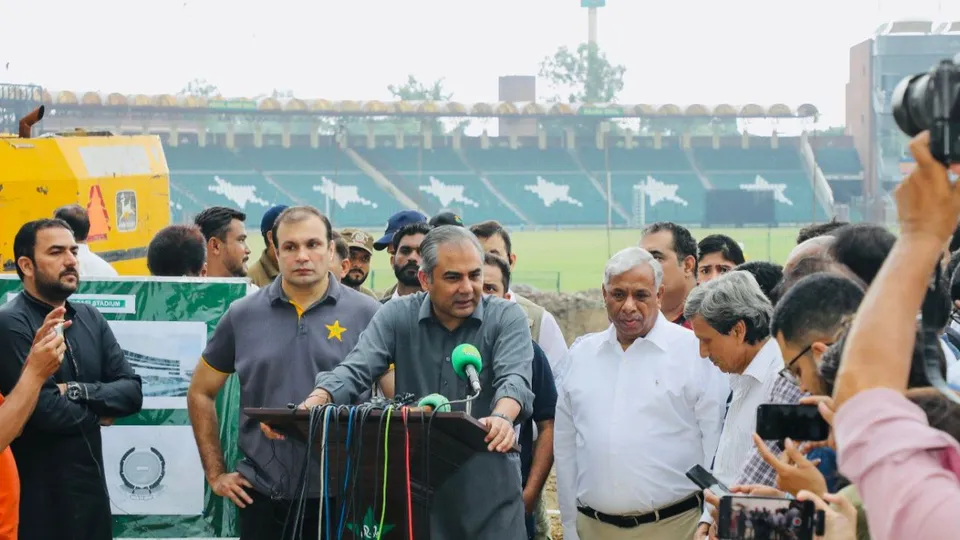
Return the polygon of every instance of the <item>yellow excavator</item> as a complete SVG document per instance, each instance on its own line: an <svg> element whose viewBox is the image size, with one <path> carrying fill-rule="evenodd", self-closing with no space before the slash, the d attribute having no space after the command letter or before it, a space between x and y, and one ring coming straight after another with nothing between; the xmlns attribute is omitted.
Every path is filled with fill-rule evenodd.
<svg viewBox="0 0 960 540"><path fill-rule="evenodd" d="M77 203L86 208L91 222L88 244L91 249L113 265L121 275L149 275L146 265L147 246L154 235L170 222L169 193L169 172L159 137L152 135L129 136L79 130L32 137L32 127L43 118L46 108L42 105L20 119L18 135L0 133L0 258L3 273L15 272L13 244L15 233L26 221L51 217L58 207Z"/></svg>

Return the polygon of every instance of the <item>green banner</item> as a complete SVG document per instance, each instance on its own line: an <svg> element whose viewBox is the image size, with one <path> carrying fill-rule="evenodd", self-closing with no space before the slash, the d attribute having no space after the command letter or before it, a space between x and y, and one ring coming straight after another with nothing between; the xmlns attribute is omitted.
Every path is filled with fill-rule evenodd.
<svg viewBox="0 0 960 540"><path fill-rule="evenodd" d="M247 282L238 279L130 278L84 281L69 301L94 305L104 314L124 351L127 360L143 380L144 408L138 415L118 420L116 425L102 428L103 460L114 518L114 536L128 538L217 538L238 536L237 510L234 505L214 495L205 481L186 408L186 393L190 378L207 340L229 305L246 294ZM221 442L228 469L232 470L238 459L239 385L233 374L216 400ZM16 276L4 275L0 277L0 304L20 293L21 285Z"/></svg>

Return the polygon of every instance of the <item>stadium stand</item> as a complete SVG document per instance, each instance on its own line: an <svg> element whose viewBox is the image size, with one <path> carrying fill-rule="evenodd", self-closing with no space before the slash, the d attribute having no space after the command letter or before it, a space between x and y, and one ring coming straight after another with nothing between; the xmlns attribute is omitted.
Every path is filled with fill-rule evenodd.
<svg viewBox="0 0 960 540"><path fill-rule="evenodd" d="M614 200L620 203L626 215L621 217L626 223L639 223L642 217L646 222L661 221L671 221L690 224L699 224L702 220L705 188L682 148L671 146L666 142L662 149L644 148L611 148L608 153L592 147L579 149L579 156L586 169L595 176L600 183L604 183L608 161L611 178L611 192ZM640 206L642 196L644 207Z"/></svg>
<svg viewBox="0 0 960 540"><path fill-rule="evenodd" d="M852 199L859 196L861 192L861 184L863 168L858 154L854 148L823 147L815 150L816 159L833 191L835 203L850 204Z"/></svg>
<svg viewBox="0 0 960 540"><path fill-rule="evenodd" d="M828 219L827 213L815 200L811 175L805 169L797 148L790 146L771 147L769 140L760 139L749 148L733 147L710 148L693 147L693 157L699 169L703 170L714 189L737 189L745 191L772 191L774 196L776 222L782 224L796 224Z"/></svg>
<svg viewBox="0 0 960 540"><path fill-rule="evenodd" d="M513 149L506 141L490 138L490 146L484 149L477 139L464 138L462 148L455 149L441 136L430 150L409 142L402 148L394 147L395 138L378 139L376 148L367 148L363 139L352 140L350 148L340 149L325 138L318 148L269 146L263 148L182 145L165 147L172 179L171 207L174 221L186 221L202 207L224 203L244 210L254 221L273 204L312 204L328 212L339 226L375 227L396 210L414 206L431 215L446 209L457 213L470 223L493 218L512 227L577 227L604 226L607 221L606 181L609 170L613 206L612 224L618 228L662 219L698 226L704 221L706 195L710 189L773 192L777 224L793 224L828 219L828 210L814 200L811 178L792 139L782 138L774 149L769 139L754 138L745 150L739 137L723 140L717 149L707 140L694 140L690 148L682 148L678 139L665 139L658 149L647 138L628 149L621 143L605 152L592 144L581 144L572 152L558 138L540 150L535 139L522 141ZM817 154L818 163L842 203L856 195L861 167L855 151L849 148L821 148Z"/></svg>
<svg viewBox="0 0 960 540"><path fill-rule="evenodd" d="M609 222L615 227L634 227L657 220L670 220L693 226L800 225L834 216L836 203L846 204L851 216L862 189L862 175L851 137L804 133L801 137L709 136L677 135L673 126L664 131L617 131L603 137L577 128L559 137L549 128L530 136L459 136L423 119L437 115L452 118L517 117L563 123L584 115L623 118L693 119L767 118L792 120L817 118L818 110L814 105L675 105L623 104L607 109L588 104L505 102L340 101L323 99L206 97L189 95L153 95L38 90L38 100L58 112L45 117L42 131L63 132L77 128L129 133L154 133L162 138L171 174L171 209L173 222L186 222L203 207L222 203L237 207L255 221L273 203L312 204L327 212L339 226L382 228L385 217L402 208L414 208L429 214L450 209L469 223L492 218L516 228L604 227ZM746 198L737 192L766 192L767 201L774 201L771 219L769 206L749 219L725 223L706 215L708 196L732 196L726 206L711 206L709 210L735 207ZM404 118L395 125L363 122L365 117ZM128 122L131 114L142 115L144 123ZM203 123L184 122L185 117L203 119Z"/></svg>

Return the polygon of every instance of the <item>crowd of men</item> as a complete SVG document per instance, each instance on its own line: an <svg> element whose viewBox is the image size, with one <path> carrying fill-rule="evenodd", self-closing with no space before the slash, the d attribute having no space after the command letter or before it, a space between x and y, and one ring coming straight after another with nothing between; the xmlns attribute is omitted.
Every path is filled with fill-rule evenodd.
<svg viewBox="0 0 960 540"><path fill-rule="evenodd" d="M897 238L882 226L831 222L804 228L784 265L746 260L739 244L721 233L696 240L683 225L659 221L640 232L637 245L616 253L605 264L601 292L610 326L599 332L565 338L553 314L510 288L518 257L506 228L491 220L468 227L452 212L430 218L414 210L395 213L379 239L359 229L338 229L312 206L275 206L265 213L259 227L266 247L252 263L243 211L217 206L197 214L194 224L166 226L148 244L147 265L152 276L244 277L250 280L249 295L229 306L205 348L188 391L188 409L206 479L214 492L239 507L241 539L280 539L298 497L299 471L307 466L309 478L303 538L320 538L321 507L337 501L322 498L319 467L305 463L302 445L241 414L239 432L242 461L234 469L225 462L214 400L231 373L239 374L241 406L274 407L359 403L372 395L443 394L453 401L468 391L451 366L450 353L459 343L474 343L484 359L480 393L471 410L488 429L489 453L472 458L434 500L434 538L550 538L542 490L555 463L564 539L698 539L716 536L716 497L702 491L684 475L694 465L704 466L727 486L743 486L743 494L784 496L806 490L822 495L844 489L833 449L823 444L804 455L793 441L762 441L755 435L757 406L764 403L796 404L830 395L847 326ZM117 275L84 244L90 225L81 206L60 208L53 218L28 222L17 234L13 250L24 292L0 307L0 394L0 539L111 538L110 503L103 473L100 428L141 410L143 389L105 320L95 308L68 301L82 278ZM937 284L944 377L957 379L958 334L950 328L951 288L948 277ZM373 257L389 256L397 283L380 294L366 287ZM920 351L911 385L929 386ZM958 261L944 245L943 274L951 277Z"/></svg>

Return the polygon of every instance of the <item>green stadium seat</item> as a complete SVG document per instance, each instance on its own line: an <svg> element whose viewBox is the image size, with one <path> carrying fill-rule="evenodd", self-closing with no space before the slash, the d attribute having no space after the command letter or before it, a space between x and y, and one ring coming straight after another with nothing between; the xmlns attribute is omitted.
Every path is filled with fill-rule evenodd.
<svg viewBox="0 0 960 540"><path fill-rule="evenodd" d="M623 148L613 148L606 152L590 147L578 150L581 161L601 182L605 182L606 165L609 161L611 176L611 190L613 197L631 217L632 223L639 225L656 221L670 221L691 225L700 225L704 211L705 189L682 149L669 147L658 149L642 147L629 149ZM642 187L642 200L637 190L637 186Z"/></svg>
<svg viewBox="0 0 960 540"><path fill-rule="evenodd" d="M815 155L817 162L828 181L832 175L858 175L862 173L863 169L858 153L854 148L840 148L824 147L815 151Z"/></svg>
<svg viewBox="0 0 960 540"><path fill-rule="evenodd" d="M402 209L402 205L389 193L384 190L365 173L346 155L335 147L314 148L245 148L240 150L241 157L274 184L280 186L289 204L306 204L314 206L326 213L337 228L350 227L380 227L388 216Z"/></svg>
<svg viewBox="0 0 960 540"><path fill-rule="evenodd" d="M390 148L363 149L357 148L357 152L381 172L397 187L429 213L435 214L443 210L455 211L467 224L492 219L512 225L521 223L517 215L506 206L484 185L479 176L456 155L455 151L449 148L423 149L416 147L402 149Z"/></svg>
<svg viewBox="0 0 960 540"><path fill-rule="evenodd" d="M216 147L204 147L179 146L164 148L169 168L173 192L179 192L173 203L187 209L214 206L230 206L246 212L249 222L258 222L265 211L275 204L290 203L285 194L262 175L242 162L232 151ZM178 209L172 215L180 220L189 221L193 216Z"/></svg>
<svg viewBox="0 0 960 540"><path fill-rule="evenodd" d="M667 220L698 227L703 222L707 190L700 174L716 189L773 191L776 198L776 220L780 223L806 223L827 218L814 199L813 190L795 146L776 148L698 147L685 151L669 140L662 149L613 147L607 152L596 150L591 141L577 149L575 159L566 148L506 147L479 148L473 140L458 153L446 145L429 150L412 145L402 149L387 147L353 149L428 214L445 209L458 213L469 224L492 218L510 226L573 227L605 226L607 222L606 185L609 170L612 198L627 216L612 212L613 226L622 227ZM310 204L326 212L337 227L381 227L389 215L406 207L355 164L346 153L333 146L243 148L233 151L218 147L177 146L165 148L171 173L171 214L175 222L190 221L199 210L212 205L230 205L246 212L251 223L258 222L264 211L274 204ZM860 168L851 149L830 149L818 151L825 173L847 174ZM842 188L832 181L837 202L849 200L860 183L844 180ZM522 216L500 201L499 192Z"/></svg>
<svg viewBox="0 0 960 540"><path fill-rule="evenodd" d="M470 148L465 153L471 164L481 171L494 187L508 200L512 202L527 219L539 226L603 226L606 222L606 206L602 195L591 183L588 177L582 172L566 150L561 148L520 148L516 149L504 148Z"/></svg>

